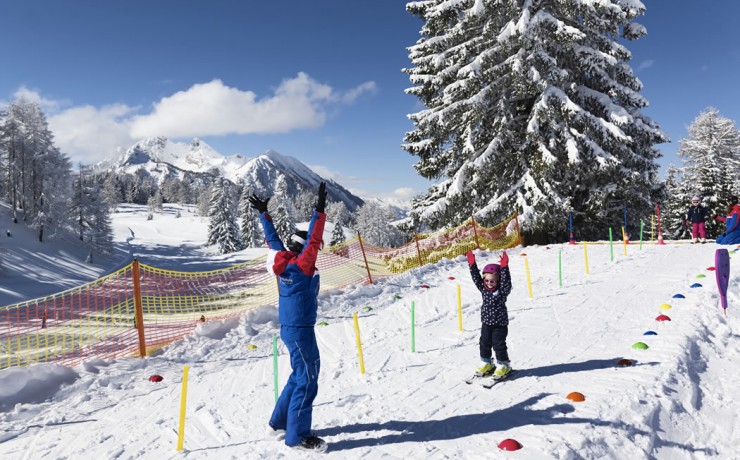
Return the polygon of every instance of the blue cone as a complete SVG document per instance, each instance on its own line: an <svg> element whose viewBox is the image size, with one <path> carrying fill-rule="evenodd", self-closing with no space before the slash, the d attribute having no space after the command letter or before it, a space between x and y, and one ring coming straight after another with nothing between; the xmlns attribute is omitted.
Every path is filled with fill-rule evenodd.
<svg viewBox="0 0 740 460"><path fill-rule="evenodd" d="M673 295L673 298L677 298L681 299L685 298L685 296L681 294L677 294Z"/></svg>
<svg viewBox="0 0 740 460"><path fill-rule="evenodd" d="M659 335L654 331L648 330L650 331L646 331L643 335Z"/></svg>
<svg viewBox="0 0 740 460"><path fill-rule="evenodd" d="M692 288L697 288L702 287L702 284L698 283L695 283L690 286Z"/></svg>

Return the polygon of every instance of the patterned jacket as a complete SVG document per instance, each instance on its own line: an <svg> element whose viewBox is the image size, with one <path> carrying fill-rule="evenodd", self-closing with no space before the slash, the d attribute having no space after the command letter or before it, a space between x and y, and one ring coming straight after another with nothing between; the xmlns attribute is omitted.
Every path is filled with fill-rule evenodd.
<svg viewBox="0 0 740 460"><path fill-rule="evenodd" d="M318 306L317 299L320 286L320 278L315 264L322 242L326 214L314 210L308 229L307 243L299 254L285 249L268 213L262 213L260 217L267 243L270 249L266 263L268 272L278 277L279 299L278 310L280 326L307 327L315 326Z"/></svg>
<svg viewBox="0 0 740 460"><path fill-rule="evenodd" d="M470 268L470 273L475 285L482 294L483 302L481 309L481 323L488 325L496 325L507 326L509 322L506 304L506 300L511 291L512 287L510 272L508 267L501 267L499 285L497 291L491 291L485 288L483 279L475 262Z"/></svg>

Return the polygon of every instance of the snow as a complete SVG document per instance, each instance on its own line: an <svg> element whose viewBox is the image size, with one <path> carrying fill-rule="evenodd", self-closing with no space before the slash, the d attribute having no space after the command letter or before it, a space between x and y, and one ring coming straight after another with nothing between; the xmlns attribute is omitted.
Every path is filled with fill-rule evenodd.
<svg viewBox="0 0 740 460"><path fill-rule="evenodd" d="M50 364L0 370L0 459L103 458L107 459L316 458L350 458L655 459L737 458L740 447L740 364L737 273L731 274L726 317L720 307L712 266L717 245L670 244L662 246L632 242L627 247L616 245L612 262L608 244L588 244L588 271L582 245L535 246L508 250L514 288L507 302L510 319L508 346L518 376L489 390L462 382L478 364L480 295L471 282L464 256L445 260L401 275L320 295L319 320L329 324L316 327L322 362L312 426L330 445L323 456L295 451L265 432L274 401L272 341L278 332L276 308L266 306L229 321L204 323L190 336L144 359L92 360L70 369ZM183 210L181 220L159 215L147 222L145 209L128 208L113 216L117 242L150 259L147 263L196 270L257 256L255 250L215 257L215 248L204 247L206 225ZM176 451L183 368L189 367L183 453ZM287 351L279 345L278 380L282 388L290 372ZM365 372L360 374L353 316L358 313ZM501 451L495 446L510 437L524 446L517 452ZM479 263L496 262L501 253L476 251ZM50 244L32 255L37 259L57 257ZM458 330L457 289L460 285L463 331ZM411 304L415 311L415 352L411 351ZM583 393L585 402L574 402L565 397L572 392ZM635 360L632 367L617 366L620 358ZM631 348L636 341L648 344L647 351ZM558 258L562 257L562 288L558 276ZM164 376L160 383L148 381L152 374ZM668 315L672 321L656 322L659 314ZM69 282L59 273L60 286Z"/></svg>

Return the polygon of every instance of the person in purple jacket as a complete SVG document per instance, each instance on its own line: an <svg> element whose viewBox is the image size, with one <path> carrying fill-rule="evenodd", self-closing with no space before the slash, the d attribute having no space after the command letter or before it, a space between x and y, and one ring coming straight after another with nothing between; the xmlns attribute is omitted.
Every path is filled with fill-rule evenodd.
<svg viewBox="0 0 740 460"><path fill-rule="evenodd" d="M318 297L320 285L316 261L321 248L326 216L324 212L327 194L324 181L319 186L317 205L312 215L307 232L295 232L289 237L284 246L267 211L268 198L263 200L253 194L248 200L259 213L267 244L270 249L267 259L267 271L277 276L279 289L278 316L280 324L280 337L289 351L292 371L277 401L269 422L272 433L285 432L285 445L321 451L326 450L326 442L311 432L313 402L318 392L318 379L320 368L320 357L314 329L317 317Z"/></svg>
<svg viewBox="0 0 740 460"><path fill-rule="evenodd" d="M493 379L502 379L510 373L511 368L506 341L508 333L508 316L506 301L512 287L510 272L508 266L509 259L505 250L502 255L498 264L486 264L480 274L473 252L469 251L466 255L468 260L470 272L474 283L482 295L481 317L480 358L482 362L476 371L476 375L481 377L493 373ZM492 349L495 353L496 365L492 362Z"/></svg>

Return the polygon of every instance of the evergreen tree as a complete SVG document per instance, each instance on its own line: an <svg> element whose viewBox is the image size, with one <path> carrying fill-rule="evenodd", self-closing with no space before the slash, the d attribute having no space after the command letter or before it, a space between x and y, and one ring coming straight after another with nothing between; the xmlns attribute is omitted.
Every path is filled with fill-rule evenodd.
<svg viewBox="0 0 740 460"><path fill-rule="evenodd" d="M668 238L673 239L678 239L691 236L691 228L686 225L686 214L689 204L694 193L688 186L688 181L682 180L683 169L670 165L667 170L666 179L664 183L668 197L661 205L661 224L663 228L664 235Z"/></svg>
<svg viewBox="0 0 740 460"><path fill-rule="evenodd" d="M74 231L82 242L88 246L89 250L87 261L93 263L95 255L108 255L112 253L113 245L113 233L108 203L103 197L101 184L93 177L90 169L80 165L79 175L75 181L70 212L74 221L72 225Z"/></svg>
<svg viewBox="0 0 740 460"><path fill-rule="evenodd" d="M252 207L248 199L254 192L251 184L245 183L243 187L241 197L239 203L239 213L241 217L241 227L240 227L242 239L245 247L260 247L264 245L264 238L258 214Z"/></svg>
<svg viewBox="0 0 740 460"><path fill-rule="evenodd" d="M738 195L737 174L740 167L740 132L733 121L720 115L716 108L709 108L698 116L688 128L688 137L680 141L678 153L684 164L681 187L687 192L679 198L685 199L683 207L688 208L691 195L699 195L711 216L706 222L707 236L715 239L725 228L724 223L714 220L715 215L726 215L728 198L732 195Z"/></svg>
<svg viewBox="0 0 740 460"><path fill-rule="evenodd" d="M367 201L357 210L356 217L356 229L361 236L363 240L375 246L387 248L399 246L404 242L403 234L395 227L390 224L394 218L394 214L390 209L383 207L376 202L372 201Z"/></svg>
<svg viewBox="0 0 740 460"><path fill-rule="evenodd" d="M16 223L19 209L23 212L22 219L39 229L46 228L47 224L57 225L58 221L52 221L48 213L49 209L65 208L68 195L61 192L68 186L71 170L68 159L54 146L52 133L49 129L45 115L37 103L27 101L21 98L7 107L0 115L0 163L3 181L2 190L6 201L11 205ZM38 239L43 240L41 232Z"/></svg>
<svg viewBox="0 0 740 460"><path fill-rule="evenodd" d="M151 197L147 201L149 212L163 212L163 197L158 188Z"/></svg>
<svg viewBox="0 0 740 460"><path fill-rule="evenodd" d="M331 236L331 240L328 246L334 246L338 245L342 243L346 240L344 232L344 228L340 222L335 222L333 230Z"/></svg>
<svg viewBox="0 0 740 460"><path fill-rule="evenodd" d="M640 2L574 0L566 2L514 2L509 0L473 1L423 0L407 4L407 10L424 21L420 40L408 50L414 67L405 70L414 86L406 91L418 97L427 109L409 116L416 128L405 135L404 150L419 158L414 168L424 178L440 180L425 195L414 200L411 220L437 228L456 225L473 215L484 223L495 223L518 210L529 241L567 239L562 223L571 210L582 238L602 237L610 221L620 222L625 204L629 209L628 226L639 225L639 218L649 213L661 191L657 182L658 152L654 145L667 140L657 124L639 112L648 102L640 95L641 85L629 66L630 52L616 40L638 38L646 34L644 27L631 21L645 12Z"/></svg>
<svg viewBox="0 0 740 460"><path fill-rule="evenodd" d="M210 206L208 213L209 218L208 233L208 245L218 245L220 254L225 254L234 252L240 250L242 246L240 239L239 230L237 225L235 208L233 196L228 181L221 177L219 177L212 187Z"/></svg>
<svg viewBox="0 0 740 460"><path fill-rule="evenodd" d="M115 209L119 203L123 202L123 194L120 182L118 176L114 173L110 173L105 177L102 190L105 199L111 209Z"/></svg>
<svg viewBox="0 0 740 460"><path fill-rule="evenodd" d="M327 216L330 216L331 221L340 224L344 227L351 227L352 225L353 218L352 214L347 207L344 202L340 201L334 202L329 202L327 206L326 212Z"/></svg>
<svg viewBox="0 0 740 460"><path fill-rule="evenodd" d="M269 213L273 219L276 231L281 238L286 239L297 229L288 210L290 207L288 201L287 181L284 175L280 174L277 179L276 186L275 196L270 200L269 205L271 209Z"/></svg>

